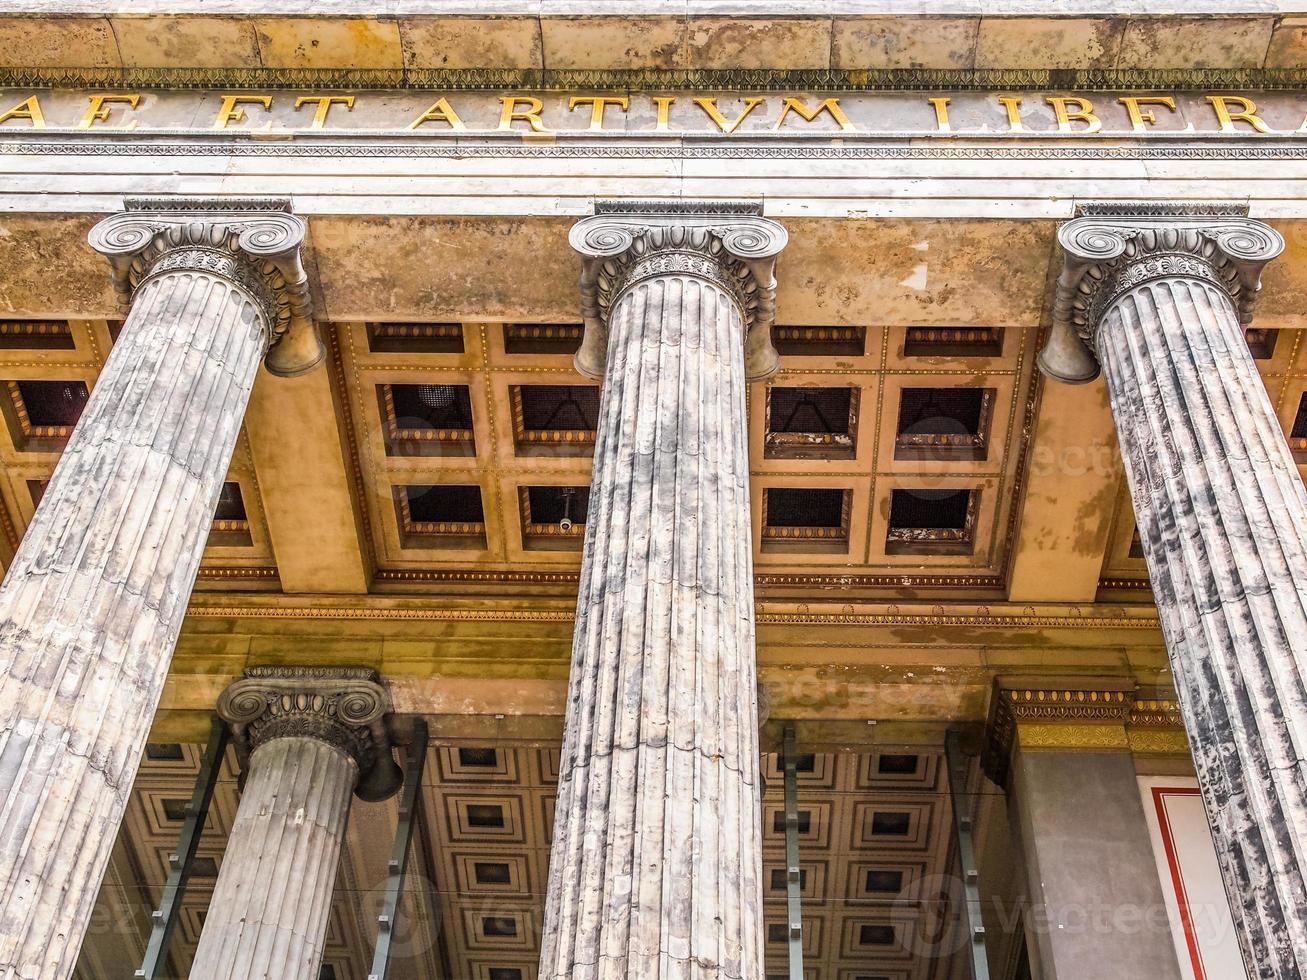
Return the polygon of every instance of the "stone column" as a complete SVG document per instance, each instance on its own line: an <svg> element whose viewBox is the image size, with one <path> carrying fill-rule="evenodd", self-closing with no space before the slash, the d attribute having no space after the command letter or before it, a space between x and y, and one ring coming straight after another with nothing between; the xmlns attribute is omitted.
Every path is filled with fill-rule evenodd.
<svg viewBox="0 0 1307 980"><path fill-rule="evenodd" d="M0 976L60 980L71 975L157 704L253 380L265 353L270 367L285 374L310 368L318 354L298 250L304 226L281 205L237 202L224 211L140 202L133 210L107 218L91 232L91 245L109 257L120 289L133 295L127 320L0 589Z"/></svg>
<svg viewBox="0 0 1307 980"><path fill-rule="evenodd" d="M762 977L763 967L759 769L745 402L745 381L770 375L777 365L769 334L774 294L773 261L787 240L784 230L747 204L695 210L653 205L598 205L595 216L577 223L569 239L585 261L581 284L586 333L576 367L604 382L578 604L540 975L551 980Z"/></svg>
<svg viewBox="0 0 1307 980"><path fill-rule="evenodd" d="M368 800L384 799L396 790L403 776L393 759L383 720L389 709L389 697L374 671L354 668L250 668L219 697L218 710L249 754L244 787L190 974L210 980L318 980L351 791Z"/></svg>
<svg viewBox="0 0 1307 980"><path fill-rule="evenodd" d="M1054 340L1040 357L1045 372L1067 380L1088 380L1102 366L1190 744L1249 976L1282 980L1307 977L1307 645L1307 496L1278 420L1243 338L1264 265L1284 247L1277 232L1234 211L1120 216L1105 207L1063 226L1058 235L1068 258L1059 286Z"/></svg>

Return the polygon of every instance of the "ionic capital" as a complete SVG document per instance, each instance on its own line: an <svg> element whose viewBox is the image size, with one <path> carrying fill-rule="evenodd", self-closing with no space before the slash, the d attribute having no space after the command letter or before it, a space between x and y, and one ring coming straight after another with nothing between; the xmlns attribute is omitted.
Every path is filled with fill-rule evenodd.
<svg viewBox="0 0 1307 980"><path fill-rule="evenodd" d="M235 737L249 753L272 739L291 737L318 739L342 750L356 761L360 774L355 794L368 801L387 798L398 788L402 775L392 756L385 718L391 707L388 693L376 672L366 668L332 667L257 667L246 669L242 678L230 684L218 698L217 713L231 725Z"/></svg>
<svg viewBox="0 0 1307 980"><path fill-rule="evenodd" d="M1058 281L1051 334L1037 361L1047 376L1069 383L1089 382L1099 374L1097 350L1098 327L1103 313L1123 294L1148 280L1178 276L1205 280L1222 289L1230 298L1242 322L1250 323L1264 265L1283 251L1284 243L1278 232L1263 223L1244 216L1246 209L1226 206L1173 205L1164 206L1084 205L1084 215L1062 225L1057 236L1064 253L1064 266Z"/></svg>
<svg viewBox="0 0 1307 980"><path fill-rule="evenodd" d="M609 315L622 293L639 282L662 275L692 275L714 283L735 298L745 321L745 371L749 381L768 377L778 368L778 357L770 339L775 310L774 261L789 239L783 226L761 216L761 205L748 203L602 202L595 205L595 214L576 223L569 234L569 243L584 259L580 287L585 336L576 357L577 370L588 377L602 378L605 369Z"/></svg>
<svg viewBox="0 0 1307 980"><path fill-rule="evenodd" d="M306 228L284 200L182 199L127 199L126 210L102 220L89 233L89 244L109 260L116 289L126 302L146 280L168 271L193 270L220 276L242 285L255 299L261 309L268 332L265 363L271 373L283 376L301 375L318 364L326 354L312 322L312 303L300 252Z"/></svg>

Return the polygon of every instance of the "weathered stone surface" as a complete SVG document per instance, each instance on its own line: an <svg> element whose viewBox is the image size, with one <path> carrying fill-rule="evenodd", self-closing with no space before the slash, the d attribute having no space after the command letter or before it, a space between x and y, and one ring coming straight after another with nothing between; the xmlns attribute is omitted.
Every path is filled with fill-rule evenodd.
<svg viewBox="0 0 1307 980"><path fill-rule="evenodd" d="M303 227L285 213L225 215L195 211L179 224L158 215L127 214L109 218L92 232L92 243L111 258L120 287L136 291L129 316L0 590L0 976L60 980L71 974L164 681L255 373L277 328L278 304L254 254L266 246L278 255L297 246Z"/></svg>
<svg viewBox="0 0 1307 980"><path fill-rule="evenodd" d="M219 711L251 749L247 778L191 970L192 976L224 980L316 980L319 974L335 880L352 791L378 790L368 795L377 799L396 788L396 768L381 724L390 702L374 671L348 668L254 668L225 691L218 703Z"/></svg>
<svg viewBox="0 0 1307 980"><path fill-rule="evenodd" d="M1106 379L1148 565L1207 811L1249 975L1282 980L1307 976L1307 892L1303 864L1307 848L1307 781L1301 749L1307 735L1307 495L1245 341L1241 322L1250 319L1261 267L1283 248L1279 236L1265 225L1239 217L1103 217L1080 218L1059 232L1069 260L1059 290L1057 316L1092 344Z"/></svg>
<svg viewBox="0 0 1307 980"><path fill-rule="evenodd" d="M598 307L610 335L575 637L540 974L551 980L611 980L615 978L752 978L762 976L761 844L752 578L745 413L746 293L770 294L771 276L738 278L738 261L691 219L600 215L578 224L571 239L589 262L581 287L589 321ZM786 240L779 226L755 218L740 223L765 234L756 252L774 257ZM719 217L719 236L734 216Z"/></svg>

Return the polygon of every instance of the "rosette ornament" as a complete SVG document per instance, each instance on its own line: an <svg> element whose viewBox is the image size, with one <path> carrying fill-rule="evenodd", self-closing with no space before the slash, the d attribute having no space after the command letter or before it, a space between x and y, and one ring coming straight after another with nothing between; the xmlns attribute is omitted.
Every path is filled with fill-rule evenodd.
<svg viewBox="0 0 1307 980"><path fill-rule="evenodd" d="M109 260L116 289L123 301L130 301L147 281L170 271L194 270L223 277L248 292L262 316L265 330L265 366L275 375L289 377L305 373L321 362L326 353L312 320L313 309L301 253L305 232L304 222L289 212L289 202L274 200L127 199L126 209L103 220L90 231L89 244Z"/></svg>
<svg viewBox="0 0 1307 980"><path fill-rule="evenodd" d="M1193 214L1194 208L1157 209L1151 214L1113 214L1107 207L1089 207L1090 213L1061 225L1057 236L1065 257L1055 296L1052 328L1037 363L1045 375L1072 385L1091 381L1100 374L1099 325L1107 308L1130 289L1150 280L1180 275L1200 278L1218 285L1231 299L1242 324L1251 321L1263 267L1282 252L1285 243L1279 233L1263 223L1233 214Z"/></svg>
<svg viewBox="0 0 1307 980"><path fill-rule="evenodd" d="M569 243L583 258L580 288L584 335L574 362L578 371L589 378L603 378L608 354L608 318L623 293L646 279L669 274L692 275L723 288L737 302L744 324L745 375L748 381L763 380L776 372L780 361L770 338L775 312L775 261L789 239L783 226L761 216L761 205L749 203L599 202L594 215L578 222L570 231Z"/></svg>

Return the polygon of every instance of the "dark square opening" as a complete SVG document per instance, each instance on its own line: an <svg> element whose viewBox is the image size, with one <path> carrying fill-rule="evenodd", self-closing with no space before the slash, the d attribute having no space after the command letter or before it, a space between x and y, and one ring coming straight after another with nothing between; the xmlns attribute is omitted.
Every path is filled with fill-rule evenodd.
<svg viewBox="0 0 1307 980"><path fill-rule="evenodd" d="M89 398L89 390L84 382L75 380L43 381L6 381L7 395L0 402L15 447L20 451L41 452L58 452L63 449Z"/></svg>
<svg viewBox="0 0 1307 980"><path fill-rule="evenodd" d="M909 833L911 825L911 814L907 812L891 811L877 811L873 814L871 830L874 835L897 836L904 836Z"/></svg>
<svg viewBox="0 0 1307 980"><path fill-rule="evenodd" d="M768 942L778 944L786 943L788 940L788 924L782 923L769 923L767 929Z"/></svg>
<svg viewBox="0 0 1307 980"><path fill-rule="evenodd" d="M195 878L217 878L219 870L215 857L197 856L192 859L191 868L191 875Z"/></svg>
<svg viewBox="0 0 1307 980"><path fill-rule="evenodd" d="M549 354L572 355L579 349L583 335L582 324L504 324L504 340L505 352L509 354Z"/></svg>
<svg viewBox="0 0 1307 980"><path fill-rule="evenodd" d="M252 545L252 538L240 483L233 481L228 481L223 483L219 496L208 538L208 545L219 547L246 547Z"/></svg>
<svg viewBox="0 0 1307 980"><path fill-rule="evenodd" d="M393 488L401 535L401 543L406 547L438 547L484 549L485 545L484 513L480 487L476 485L408 485Z"/></svg>
<svg viewBox="0 0 1307 980"><path fill-rule="evenodd" d="M767 488L767 526L775 528L841 528L843 521L843 507L845 491L836 489L791 488Z"/></svg>
<svg viewBox="0 0 1307 980"><path fill-rule="evenodd" d="M376 353L413 353L460 354L464 352L464 338L462 325L458 323L367 323L367 331L369 350Z"/></svg>
<svg viewBox="0 0 1307 980"><path fill-rule="evenodd" d="M762 533L763 551L842 552L847 550L848 537L847 516L849 490L814 488L774 488L765 489L764 506L765 517Z"/></svg>
<svg viewBox="0 0 1307 980"><path fill-rule="evenodd" d="M910 488L892 490L886 549L888 554L968 554L972 551L975 516L979 491L964 489L938 489Z"/></svg>
<svg viewBox="0 0 1307 980"><path fill-rule="evenodd" d="M334 966L327 964L323 964L320 969L318 980L337 980L337 974Z"/></svg>
<svg viewBox="0 0 1307 980"><path fill-rule="evenodd" d="M31 425L42 427L73 427L77 422L90 396L86 383L79 381L18 381L17 385Z"/></svg>
<svg viewBox="0 0 1307 980"><path fill-rule="evenodd" d="M386 384L377 386L387 455L404 457L421 456L475 456L475 442L469 388L465 385L421 384Z"/></svg>
<svg viewBox="0 0 1307 980"><path fill-rule="evenodd" d="M1268 360L1273 358L1279 330L1272 328L1246 328L1245 335L1250 352L1254 359Z"/></svg>
<svg viewBox="0 0 1307 980"><path fill-rule="evenodd" d="M870 869L866 871L865 890L872 893L900 893L903 885L903 871Z"/></svg>
<svg viewBox="0 0 1307 980"><path fill-rule="evenodd" d="M893 945L895 941L895 930L893 926L885 925L862 924L859 929L859 944L864 945L887 946Z"/></svg>
<svg viewBox="0 0 1307 980"><path fill-rule="evenodd" d="M950 388L904 388L901 392L895 454L895 459L940 460L983 460L987 457L989 425L994 397L994 389L954 387Z"/></svg>
<svg viewBox="0 0 1307 980"><path fill-rule="evenodd" d="M808 773L810 774L815 772L815 755L811 753L797 754L794 757L794 766L796 773Z"/></svg>
<svg viewBox="0 0 1307 980"><path fill-rule="evenodd" d="M476 767L495 768L498 764L497 750L493 748L475 747L459 747L458 752L460 766L469 767Z"/></svg>
<svg viewBox="0 0 1307 980"><path fill-rule="evenodd" d="M486 884L507 885L511 883L511 870L509 864L494 862L477 862L473 865L476 882L480 884Z"/></svg>
<svg viewBox="0 0 1307 980"><path fill-rule="evenodd" d="M786 326L774 325L772 329L773 345L781 356L823 356L864 357L866 328L862 326Z"/></svg>
<svg viewBox="0 0 1307 980"><path fill-rule="evenodd" d="M515 438L519 455L592 455L596 436L600 402L600 388L592 385L522 385L511 387L510 392L514 414Z"/></svg>
<svg viewBox="0 0 1307 980"><path fill-rule="evenodd" d="M770 431L780 433L847 434L850 430L850 409L852 389L846 387L824 388L798 387L772 387L770 391L771 401Z"/></svg>
<svg viewBox="0 0 1307 980"><path fill-rule="evenodd" d="M1003 328L966 327L908 327L905 334L904 357L1001 357L1003 348L1004 332Z"/></svg>
<svg viewBox="0 0 1307 980"><path fill-rule="evenodd" d="M184 761L184 756L181 743L147 743L145 751L146 758L151 761Z"/></svg>
<svg viewBox="0 0 1307 980"><path fill-rule="evenodd" d="M166 818L171 821L180 821L185 818L190 801L187 799L164 798L161 802L163 811Z"/></svg>
<svg viewBox="0 0 1307 980"><path fill-rule="evenodd" d="M765 456L772 458L853 458L856 450L855 439L858 389L847 387L818 388L773 386L767 392L767 430L765 440Z"/></svg>
<svg viewBox="0 0 1307 980"><path fill-rule="evenodd" d="M1307 461L1307 392L1304 392L1301 397L1290 432L1290 445L1296 460L1302 462Z"/></svg>
<svg viewBox="0 0 1307 980"><path fill-rule="evenodd" d="M518 928L516 920L510 917L500 916L483 916L482 921L482 934L488 937L511 938L518 936Z"/></svg>
<svg viewBox="0 0 1307 980"><path fill-rule="evenodd" d="M892 754L886 753L879 756L877 765L879 774L894 775L914 775L918 770L919 756L915 754Z"/></svg>
<svg viewBox="0 0 1307 980"><path fill-rule="evenodd" d="M522 980L523 977L522 972L519 968L514 968L492 967L489 971L488 980Z"/></svg>
<svg viewBox="0 0 1307 980"><path fill-rule="evenodd" d="M787 889L788 877L788 868L776 868L771 870L770 875L770 883L772 891L784 891ZM806 888L806 869L799 868L799 884L800 890Z"/></svg>
<svg viewBox="0 0 1307 980"><path fill-rule="evenodd" d="M466 806L467 822L469 826L479 828L504 828L506 823L502 806L491 804L470 804Z"/></svg>
<svg viewBox="0 0 1307 980"><path fill-rule="evenodd" d="M798 810L796 814L796 822L797 832L801 834L809 834L811 827L811 811ZM773 832L782 836L785 832L785 814L782 809L774 812L773 821Z"/></svg>
<svg viewBox="0 0 1307 980"><path fill-rule="evenodd" d="M524 548L528 550L580 550L584 539L584 528L588 520L590 486L532 486L522 488L524 497L523 530Z"/></svg>

